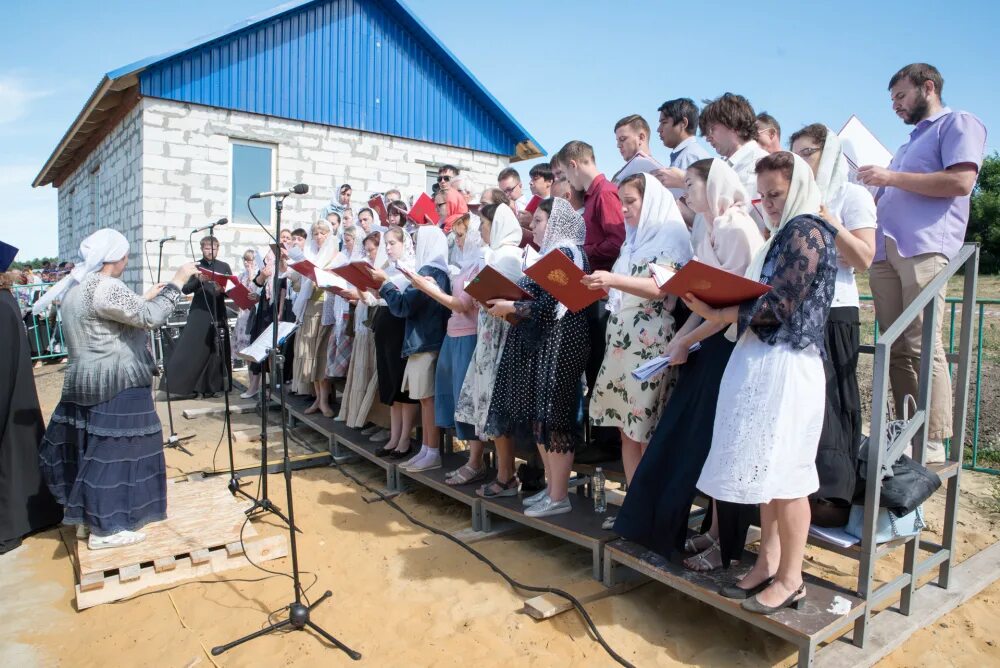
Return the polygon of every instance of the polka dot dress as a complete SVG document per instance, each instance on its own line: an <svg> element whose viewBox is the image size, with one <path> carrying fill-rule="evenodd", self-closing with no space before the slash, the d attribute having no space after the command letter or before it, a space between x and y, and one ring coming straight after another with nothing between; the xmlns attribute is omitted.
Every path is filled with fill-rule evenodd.
<svg viewBox="0 0 1000 668"><path fill-rule="evenodd" d="M580 400L582 395L583 377L589 355L589 326L585 309L575 314L569 311L560 319L556 318L558 301L529 278L524 276L518 283L534 299L516 303L517 313L522 319L510 328L498 368L485 429L490 436L519 436L532 437L549 451L572 452L581 444ZM584 271L589 272L589 265L584 259ZM568 256L569 248L559 248Z"/></svg>

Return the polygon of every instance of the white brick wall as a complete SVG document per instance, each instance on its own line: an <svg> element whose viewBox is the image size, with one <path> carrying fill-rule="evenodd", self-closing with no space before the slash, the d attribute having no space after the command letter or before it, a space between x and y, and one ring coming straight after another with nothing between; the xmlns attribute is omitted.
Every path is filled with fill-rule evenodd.
<svg viewBox="0 0 1000 668"><path fill-rule="evenodd" d="M427 164L454 163L480 188L496 184L496 174L509 163L506 158L457 148L315 124L145 97L136 108L65 183L59 192L60 256L71 257L83 236L79 231L97 229L90 219L84 224L88 168L101 161L102 225L125 227L133 244L131 270L125 277L135 288L149 283L149 272L143 268L142 242L174 234L178 239L164 246L164 273L168 278L173 269L191 258L187 242L190 231L220 217L232 217L229 184L232 139L267 143L276 146L275 186L279 189L301 181L309 185L309 195L287 199L283 217L285 227L309 226L345 180L352 185L356 207L366 200L369 193L397 187L405 197L418 195L426 185ZM216 230L221 243L220 257L238 271L240 253L248 247L264 246L268 237L258 228L231 224ZM150 244L153 264L156 246Z"/></svg>
<svg viewBox="0 0 1000 668"><path fill-rule="evenodd" d="M124 233L131 243L131 260L124 279L136 285L141 267L141 204L142 196L141 183L143 118L141 104L136 106L58 188L58 210L59 258L77 261L79 244L86 236L103 227L109 227Z"/></svg>

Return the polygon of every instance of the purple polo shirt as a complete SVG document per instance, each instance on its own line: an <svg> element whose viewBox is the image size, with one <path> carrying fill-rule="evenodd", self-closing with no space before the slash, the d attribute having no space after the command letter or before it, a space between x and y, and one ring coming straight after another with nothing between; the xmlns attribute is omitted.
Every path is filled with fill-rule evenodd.
<svg viewBox="0 0 1000 668"><path fill-rule="evenodd" d="M901 257L913 257L920 254L937 253L952 259L963 245L969 216L970 196L956 197L929 197L894 187L883 187L878 191L876 250L874 261L885 261L885 235L894 238ZM945 107L937 114L919 122L911 132L909 141L898 150L889 166L892 171L915 173L933 173L961 163L970 163L980 167L985 153L986 129L980 120L970 113Z"/></svg>

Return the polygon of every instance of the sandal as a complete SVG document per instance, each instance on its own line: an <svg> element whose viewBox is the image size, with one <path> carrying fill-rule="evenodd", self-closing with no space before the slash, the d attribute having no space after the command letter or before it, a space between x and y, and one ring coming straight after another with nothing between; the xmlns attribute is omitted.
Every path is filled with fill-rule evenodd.
<svg viewBox="0 0 1000 668"><path fill-rule="evenodd" d="M458 486L480 481L485 479L486 475L486 468L475 469L467 465L463 465L458 469L446 475L445 483L451 486Z"/></svg>
<svg viewBox="0 0 1000 668"><path fill-rule="evenodd" d="M683 546L686 553L694 555L708 549L714 545L718 545L718 540L714 538L708 533L703 533L690 538L686 539Z"/></svg>
<svg viewBox="0 0 1000 668"><path fill-rule="evenodd" d="M494 498L516 496L518 495L519 480L515 474L505 483L497 479L477 490L477 495L486 498Z"/></svg>
<svg viewBox="0 0 1000 668"><path fill-rule="evenodd" d="M709 548L692 557L685 559L683 563L684 567L695 572L706 573L722 568L722 564L715 565L709 561L708 556L714 553L719 553L721 563L721 548L717 542Z"/></svg>

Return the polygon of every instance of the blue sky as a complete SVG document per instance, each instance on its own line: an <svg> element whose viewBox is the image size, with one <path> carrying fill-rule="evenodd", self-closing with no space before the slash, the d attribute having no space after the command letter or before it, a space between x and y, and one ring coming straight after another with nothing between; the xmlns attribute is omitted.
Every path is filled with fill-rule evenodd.
<svg viewBox="0 0 1000 668"><path fill-rule="evenodd" d="M583 139L595 145L599 166L610 172L620 166L612 129L617 118L639 112L655 125L656 109L665 99L684 96L699 100L730 90L747 96L757 110L768 110L788 133L817 120L837 129L855 112L892 151L904 141L908 130L892 113L886 88L888 78L903 64L920 60L935 64L945 76L945 103L976 113L989 129L988 150L1000 150L1000 51L995 45L1000 2L741 2L683 3L646 1L554 3L520 0L492 3L408 0L410 7L549 151L555 151L568 139ZM167 51L276 6L275 0L173 0L169 3L50 0L43 3L16 0L5 3L8 29L0 43L0 193L5 212L0 237L22 248L21 259L56 253L56 197L54 188L31 189L31 182L104 73L145 57ZM666 160L666 151L654 137L654 154Z"/></svg>

